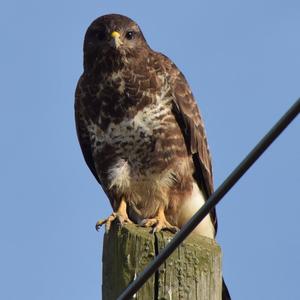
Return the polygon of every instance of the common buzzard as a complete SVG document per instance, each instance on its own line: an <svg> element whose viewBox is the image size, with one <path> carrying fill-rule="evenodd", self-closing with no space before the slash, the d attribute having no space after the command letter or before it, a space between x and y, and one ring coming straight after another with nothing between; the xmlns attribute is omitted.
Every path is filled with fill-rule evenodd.
<svg viewBox="0 0 300 300"><path fill-rule="evenodd" d="M96 224L97 229L105 223L108 230L113 220L117 219L121 224L133 222L156 230L167 229L174 232L185 224L213 192L212 166L202 119L194 97L184 76L172 61L162 54L154 51L149 47L138 25L127 17L111 13L96 19L89 27L86 33L84 43L84 71L78 83L76 91L75 112L78 137L85 160L91 171L106 193L113 209L112 215ZM217 220L214 208L194 231L200 234L214 239L217 229Z"/></svg>

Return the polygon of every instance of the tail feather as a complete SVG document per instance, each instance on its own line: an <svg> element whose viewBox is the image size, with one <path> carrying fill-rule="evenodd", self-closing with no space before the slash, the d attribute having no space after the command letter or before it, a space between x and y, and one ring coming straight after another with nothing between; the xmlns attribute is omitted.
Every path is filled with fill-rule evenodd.
<svg viewBox="0 0 300 300"><path fill-rule="evenodd" d="M231 298L227 287L225 283L224 278L222 278L222 300L231 300Z"/></svg>

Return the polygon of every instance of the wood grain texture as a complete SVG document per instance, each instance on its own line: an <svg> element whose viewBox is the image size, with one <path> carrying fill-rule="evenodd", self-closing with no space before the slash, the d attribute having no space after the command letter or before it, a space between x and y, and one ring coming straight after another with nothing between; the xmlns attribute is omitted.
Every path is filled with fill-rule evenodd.
<svg viewBox="0 0 300 300"><path fill-rule="evenodd" d="M136 294L134 299L153 300L220 300L222 288L221 259L221 250L214 240L197 235L191 235L167 260ZM116 299L127 286L148 264L163 247L172 239L173 235L167 232L161 232L154 235L149 233L149 229L140 228L134 225L127 225L121 228L114 223L111 229L104 237L103 254L103 267L102 300L111 300Z"/></svg>

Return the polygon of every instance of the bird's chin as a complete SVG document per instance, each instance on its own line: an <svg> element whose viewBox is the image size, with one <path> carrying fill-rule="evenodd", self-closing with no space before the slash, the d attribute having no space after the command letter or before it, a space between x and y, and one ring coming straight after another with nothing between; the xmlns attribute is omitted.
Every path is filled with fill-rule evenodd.
<svg viewBox="0 0 300 300"><path fill-rule="evenodd" d="M122 56L124 51L121 47L117 48L112 46L110 46L103 49L102 48L100 52L99 50L98 57L100 57L102 59L104 57L111 57Z"/></svg>
<svg viewBox="0 0 300 300"><path fill-rule="evenodd" d="M121 48L123 43L117 40L114 40L110 42L109 45L110 47L117 50Z"/></svg>
<svg viewBox="0 0 300 300"><path fill-rule="evenodd" d="M110 48L110 52L113 52L118 53L122 50L121 47L118 47L110 46L109 50Z"/></svg>
<svg viewBox="0 0 300 300"><path fill-rule="evenodd" d="M109 53L116 56L126 56L126 52L124 48L122 46L117 48L115 47L110 47Z"/></svg>

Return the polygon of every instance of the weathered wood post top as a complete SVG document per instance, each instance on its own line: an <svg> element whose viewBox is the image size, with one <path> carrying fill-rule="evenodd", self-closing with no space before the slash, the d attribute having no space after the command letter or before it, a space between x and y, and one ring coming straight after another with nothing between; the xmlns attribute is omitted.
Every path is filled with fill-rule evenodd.
<svg viewBox="0 0 300 300"><path fill-rule="evenodd" d="M191 234L162 265L159 269L144 285L136 294L134 299L147 300L213 300L220 300L222 291L221 256L221 249L214 240L194 234ZM113 224L109 232L105 234L104 238L103 253L103 267L102 300L115 300L121 293L149 263L166 244L171 240L174 235L165 231L153 234L149 233L149 229L142 228L135 225L127 225L121 228L117 224Z"/></svg>

